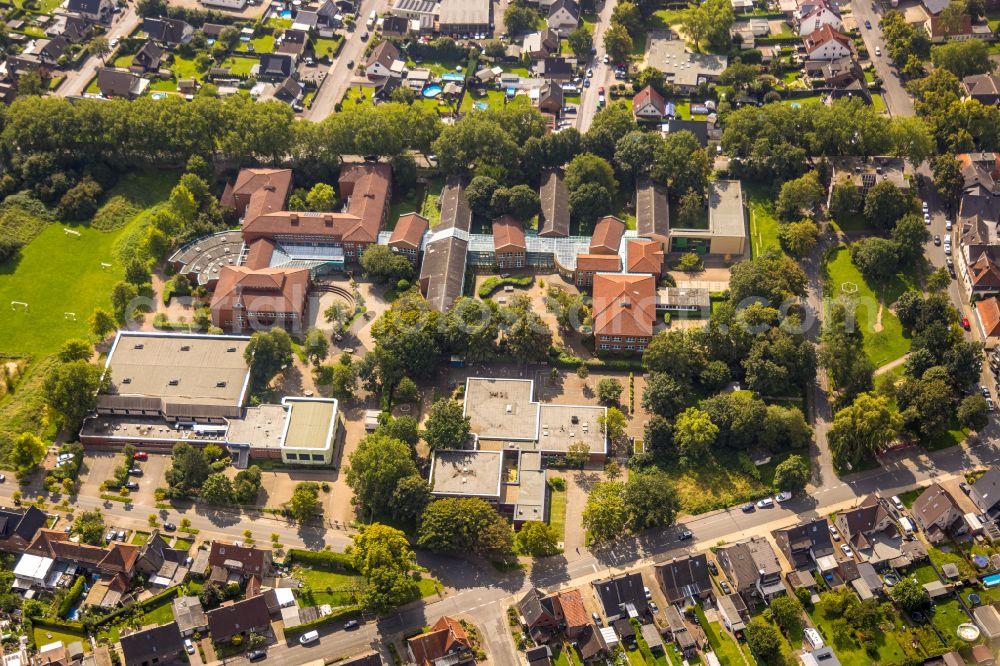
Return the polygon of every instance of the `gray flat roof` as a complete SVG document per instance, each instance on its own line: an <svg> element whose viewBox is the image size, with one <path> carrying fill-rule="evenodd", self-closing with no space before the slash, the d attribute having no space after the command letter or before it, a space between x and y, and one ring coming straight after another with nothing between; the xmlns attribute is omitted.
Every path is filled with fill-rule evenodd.
<svg viewBox="0 0 1000 666"><path fill-rule="evenodd" d="M327 449L331 444L337 413L337 401L332 399L286 398L282 401L289 411L285 432L282 444L283 448L314 449Z"/></svg>
<svg viewBox="0 0 1000 666"><path fill-rule="evenodd" d="M573 444L581 442L587 444L591 452L605 452L605 437L597 419L606 412L605 407L576 406L545 403L540 406L540 434L538 448L543 451L565 451Z"/></svg>
<svg viewBox="0 0 1000 666"><path fill-rule="evenodd" d="M503 453L499 451L480 451L438 450L433 455L431 477L432 493L439 494L499 498L503 463Z"/></svg>
<svg viewBox="0 0 1000 666"><path fill-rule="evenodd" d="M471 418L471 430L483 439L510 440L536 440L538 431L539 404L533 401L533 382L529 380L478 378L468 378L465 395L465 414Z"/></svg>
<svg viewBox="0 0 1000 666"><path fill-rule="evenodd" d="M248 336L233 336L119 331L109 354L106 365L111 371L112 393L123 396L163 398L174 404L225 405L242 406L249 379L249 368L244 359L244 352L250 340Z"/></svg>
<svg viewBox="0 0 1000 666"><path fill-rule="evenodd" d="M545 509L546 499L546 473L542 467L541 454L536 451L525 451L520 454L518 477L519 490L516 504L514 508L514 521L546 521Z"/></svg>
<svg viewBox="0 0 1000 666"><path fill-rule="evenodd" d="M439 22L443 25L485 25L490 23L491 0L443 0L440 5Z"/></svg>
<svg viewBox="0 0 1000 666"><path fill-rule="evenodd" d="M746 227L741 184L740 180L714 180L709 182L709 226L712 234L718 236L746 237Z"/></svg>

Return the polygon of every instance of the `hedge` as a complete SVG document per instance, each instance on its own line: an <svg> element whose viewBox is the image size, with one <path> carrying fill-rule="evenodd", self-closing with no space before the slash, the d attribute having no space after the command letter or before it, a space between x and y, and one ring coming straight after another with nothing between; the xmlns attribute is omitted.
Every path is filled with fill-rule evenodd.
<svg viewBox="0 0 1000 666"><path fill-rule="evenodd" d="M83 591L85 581L84 576L78 575L75 580L74 583L62 600L58 610L58 615L61 619L68 614L72 607L80 597Z"/></svg>
<svg viewBox="0 0 1000 666"><path fill-rule="evenodd" d="M317 619L297 626L284 628L284 634L287 636L292 636L304 633L309 631L343 619L358 617L361 615L361 606L345 606L334 611L329 615L324 616Z"/></svg>
<svg viewBox="0 0 1000 666"><path fill-rule="evenodd" d="M593 358L585 360L577 356L568 353L564 350L550 347L548 355L550 364L557 367L568 368L578 368L583 365L593 370L643 370L641 358Z"/></svg>
<svg viewBox="0 0 1000 666"><path fill-rule="evenodd" d="M130 612L137 606L142 609L147 609L155 606L159 606L162 601L167 600L171 600L179 594L181 587L172 587L137 604L120 608L92 622L95 629L109 623L122 615Z"/></svg>
<svg viewBox="0 0 1000 666"><path fill-rule="evenodd" d="M478 296L482 299L486 299L503 286L511 285L509 286L529 287L533 281L533 275L514 275L506 278L502 278L494 276L486 279L480 286L478 290Z"/></svg>
<svg viewBox="0 0 1000 666"><path fill-rule="evenodd" d="M330 569L338 569L351 572L356 572L352 559L348 554L331 551L320 551L316 552L300 549L289 549L286 559L290 563L300 563L305 565Z"/></svg>

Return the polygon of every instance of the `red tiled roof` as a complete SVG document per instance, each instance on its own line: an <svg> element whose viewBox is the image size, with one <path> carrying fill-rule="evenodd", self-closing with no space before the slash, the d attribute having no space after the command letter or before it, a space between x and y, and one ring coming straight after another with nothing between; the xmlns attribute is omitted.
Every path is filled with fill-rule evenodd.
<svg viewBox="0 0 1000 666"><path fill-rule="evenodd" d="M576 256L576 270L587 271L615 272L620 270L620 260L618 255L600 254L582 254Z"/></svg>
<svg viewBox="0 0 1000 666"><path fill-rule="evenodd" d="M496 252L511 249L524 251L526 247L525 235L520 222L510 215L505 215L494 220L492 224L492 231L494 239L494 248Z"/></svg>
<svg viewBox="0 0 1000 666"><path fill-rule="evenodd" d="M849 37L840 33L832 28L829 24L825 24L804 38L804 43L806 51L810 53L826 44L830 41L837 41L850 50L851 41Z"/></svg>
<svg viewBox="0 0 1000 666"><path fill-rule="evenodd" d="M245 546L219 541L213 541L209 555L209 565L227 568L232 568L227 563L239 563L236 568L248 575L264 575L270 559L270 550L260 549L250 546Z"/></svg>
<svg viewBox="0 0 1000 666"><path fill-rule="evenodd" d="M656 316L656 281L653 276L620 274L612 275L598 274L594 276L592 309L593 313L595 335L636 336L652 336L654 323Z"/></svg>
<svg viewBox="0 0 1000 666"><path fill-rule="evenodd" d="M252 269L245 266L223 266L212 297L210 308L216 322L230 323L234 309L238 304L244 312L261 312L281 314L293 313L300 316L304 313L309 283L309 269L267 268Z"/></svg>
<svg viewBox="0 0 1000 666"><path fill-rule="evenodd" d="M598 221L594 229L590 246L590 252L596 254L617 254L619 250L620 245L625 229L625 223L617 217L611 216L607 216Z"/></svg>
<svg viewBox="0 0 1000 666"><path fill-rule="evenodd" d="M342 235L345 242L375 242L382 225L391 187L392 171L390 164L375 163L345 165L338 183L343 198L349 197L347 213L358 218L360 222Z"/></svg>
<svg viewBox="0 0 1000 666"><path fill-rule="evenodd" d="M408 644L416 662L421 666L427 666L454 651L472 648L471 641L464 629L458 621L443 615L431 628L429 632L408 639Z"/></svg>
<svg viewBox="0 0 1000 666"><path fill-rule="evenodd" d="M929 16L929 30L931 37L941 37L946 36L944 31L940 27L940 16ZM956 35L968 35L972 33L972 17L968 14L962 14L962 25Z"/></svg>
<svg viewBox="0 0 1000 666"><path fill-rule="evenodd" d="M245 264L246 268L257 269L269 267L272 255L275 248L275 244L273 240L268 238L258 238L250 243Z"/></svg>
<svg viewBox="0 0 1000 666"><path fill-rule="evenodd" d="M292 171L288 169L242 169L231 189L227 189L228 196L223 197L223 205L235 208L245 219L252 219L260 215L282 210L292 187Z"/></svg>
<svg viewBox="0 0 1000 666"><path fill-rule="evenodd" d="M968 267L972 284L974 287L989 288L1000 288L1000 270L984 252L981 256Z"/></svg>
<svg viewBox="0 0 1000 666"><path fill-rule="evenodd" d="M646 86L634 96L632 101L633 113L637 113L641 109L651 103L658 111L662 115L665 111L665 100L663 96L651 86Z"/></svg>
<svg viewBox="0 0 1000 666"><path fill-rule="evenodd" d="M557 597L562 611L564 620L569 628L582 627L589 623L590 619L585 607L582 597L579 590L573 589L557 593Z"/></svg>
<svg viewBox="0 0 1000 666"><path fill-rule="evenodd" d="M402 245L414 249L419 249L421 241L429 226L428 220L422 216L416 213L410 213L400 216L389 240L389 245Z"/></svg>
<svg viewBox="0 0 1000 666"><path fill-rule="evenodd" d="M629 240L627 245L628 273L651 273L658 276L663 269L664 255L660 243L646 240Z"/></svg>
<svg viewBox="0 0 1000 666"><path fill-rule="evenodd" d="M993 337L1000 335L1000 302L995 295L988 298L977 301L976 308L986 336Z"/></svg>

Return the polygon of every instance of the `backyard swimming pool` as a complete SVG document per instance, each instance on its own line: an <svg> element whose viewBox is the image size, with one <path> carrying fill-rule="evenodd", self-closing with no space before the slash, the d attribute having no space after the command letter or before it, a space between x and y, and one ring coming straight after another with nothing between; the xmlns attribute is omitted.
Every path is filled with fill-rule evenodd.
<svg viewBox="0 0 1000 666"><path fill-rule="evenodd" d="M163 92L155 92L150 94L150 97L155 100L159 100L167 98L167 94Z"/></svg>
<svg viewBox="0 0 1000 666"><path fill-rule="evenodd" d="M1000 585L1000 574L993 574L983 578L982 581L986 588L991 588Z"/></svg>
<svg viewBox="0 0 1000 666"><path fill-rule="evenodd" d="M431 99L436 97L442 93L442 86L433 85L427 87L423 89L422 93L425 98Z"/></svg>
<svg viewBox="0 0 1000 666"><path fill-rule="evenodd" d="M458 73L446 73L441 75L441 79L446 82L456 82L461 83L465 81L465 75Z"/></svg>
<svg viewBox="0 0 1000 666"><path fill-rule="evenodd" d="M293 17L293 12L290 10L283 10L279 13L279 17L283 19L292 19Z"/></svg>

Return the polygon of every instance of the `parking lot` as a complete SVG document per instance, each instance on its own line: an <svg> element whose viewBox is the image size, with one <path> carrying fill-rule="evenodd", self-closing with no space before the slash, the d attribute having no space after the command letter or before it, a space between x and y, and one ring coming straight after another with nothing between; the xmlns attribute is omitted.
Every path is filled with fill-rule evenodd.
<svg viewBox="0 0 1000 666"><path fill-rule="evenodd" d="M123 461L121 452L102 451L92 452L87 450L80 474L80 494L98 497L102 492L100 488L103 483L112 477L116 466ZM143 471L143 477L132 477L139 485L139 490L131 492L134 503L146 505L151 507L155 505L154 493L156 488L163 484L163 476L170 463L171 457L166 454L150 453L147 461L136 463Z"/></svg>

